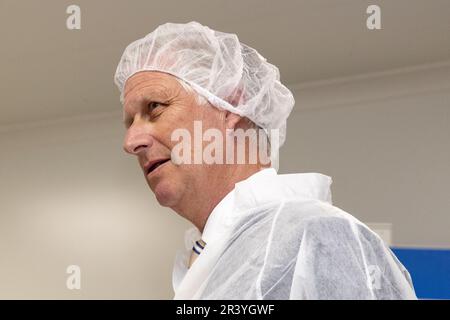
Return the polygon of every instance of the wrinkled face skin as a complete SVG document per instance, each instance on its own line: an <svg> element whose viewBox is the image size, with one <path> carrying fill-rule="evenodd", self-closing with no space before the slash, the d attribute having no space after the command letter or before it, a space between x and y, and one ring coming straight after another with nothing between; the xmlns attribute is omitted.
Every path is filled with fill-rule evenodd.
<svg viewBox="0 0 450 320"><path fill-rule="evenodd" d="M164 163L150 173L145 172L145 166L152 161L170 159L172 148L180 141L171 141L171 135L174 130L180 128L186 128L194 138L194 121L202 121L203 132L209 128L217 128L225 134L226 126L225 120L226 112L213 107L207 103L203 105L198 104L193 93L186 90L173 76L163 73L146 71L136 73L127 80L124 90L124 121L127 129L124 144L124 151L137 156L140 165L143 170L148 184L160 204L174 209L179 213L179 208L186 199L201 199L202 195L209 196L207 191L213 185L223 179L224 169L219 165L193 164L183 164L177 165L169 161ZM191 220L194 217L185 217Z"/></svg>

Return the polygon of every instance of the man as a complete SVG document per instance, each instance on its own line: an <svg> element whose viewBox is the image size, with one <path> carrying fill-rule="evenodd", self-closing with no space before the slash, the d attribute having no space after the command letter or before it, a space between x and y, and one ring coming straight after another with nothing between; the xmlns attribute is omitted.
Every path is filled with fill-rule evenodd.
<svg viewBox="0 0 450 320"><path fill-rule="evenodd" d="M195 22L184 24L165 23L145 37L134 42L127 47L117 68L115 81L120 89L127 131L124 143L125 151L137 157L148 184L160 204L171 208L196 226L186 232L187 249L177 255L174 268L173 281L176 299L414 299L415 295L409 274L381 239L351 215L332 205L330 187L332 178L318 173L277 175L277 148L285 141L286 120L294 104L292 93L280 83L278 69L269 63L255 50L239 42L236 35L216 31ZM253 139L236 139L235 133L261 130L264 134ZM192 144L182 140L196 135L200 123L202 132L201 142ZM239 151L229 154L230 147L243 150L244 160L239 159ZM256 154L250 143L257 140ZM262 152L265 146L270 146L270 152Z"/></svg>

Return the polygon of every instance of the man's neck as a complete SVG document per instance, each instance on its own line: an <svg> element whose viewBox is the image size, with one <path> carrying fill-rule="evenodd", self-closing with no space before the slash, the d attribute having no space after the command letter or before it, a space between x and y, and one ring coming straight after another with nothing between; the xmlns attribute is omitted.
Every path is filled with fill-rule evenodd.
<svg viewBox="0 0 450 320"><path fill-rule="evenodd" d="M230 192L235 188L235 184L246 179L264 168L257 166L247 166L243 167L232 167L228 170L220 175L218 174L215 178L210 180L207 187L203 186L202 190L198 190L183 199L176 208L172 208L179 214L193 223L198 229L202 233L209 216L218 203Z"/></svg>

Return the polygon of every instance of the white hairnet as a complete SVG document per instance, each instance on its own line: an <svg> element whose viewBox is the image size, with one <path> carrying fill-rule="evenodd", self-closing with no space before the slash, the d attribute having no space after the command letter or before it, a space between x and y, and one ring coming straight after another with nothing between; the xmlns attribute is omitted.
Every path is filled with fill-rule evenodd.
<svg viewBox="0 0 450 320"><path fill-rule="evenodd" d="M186 24L165 23L144 37L131 43L125 50L116 70L115 81L121 93L121 100L123 104L123 92L126 80L134 74L140 71L160 71L176 76L191 85L196 92L203 96L214 106L248 118L268 133L273 129L279 129L279 146L285 142L286 121L295 102L292 94L279 80L279 69L271 64L254 49L244 44L240 43L238 37L234 34L215 31L196 22L190 22Z"/></svg>

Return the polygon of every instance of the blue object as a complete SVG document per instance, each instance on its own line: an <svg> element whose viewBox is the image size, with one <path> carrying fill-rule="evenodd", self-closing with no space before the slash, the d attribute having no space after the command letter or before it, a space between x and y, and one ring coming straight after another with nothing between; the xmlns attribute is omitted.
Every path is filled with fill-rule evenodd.
<svg viewBox="0 0 450 320"><path fill-rule="evenodd" d="M416 294L419 299L450 299L450 250L446 249L398 248L392 248L392 250L400 261L408 270L412 278Z"/></svg>

